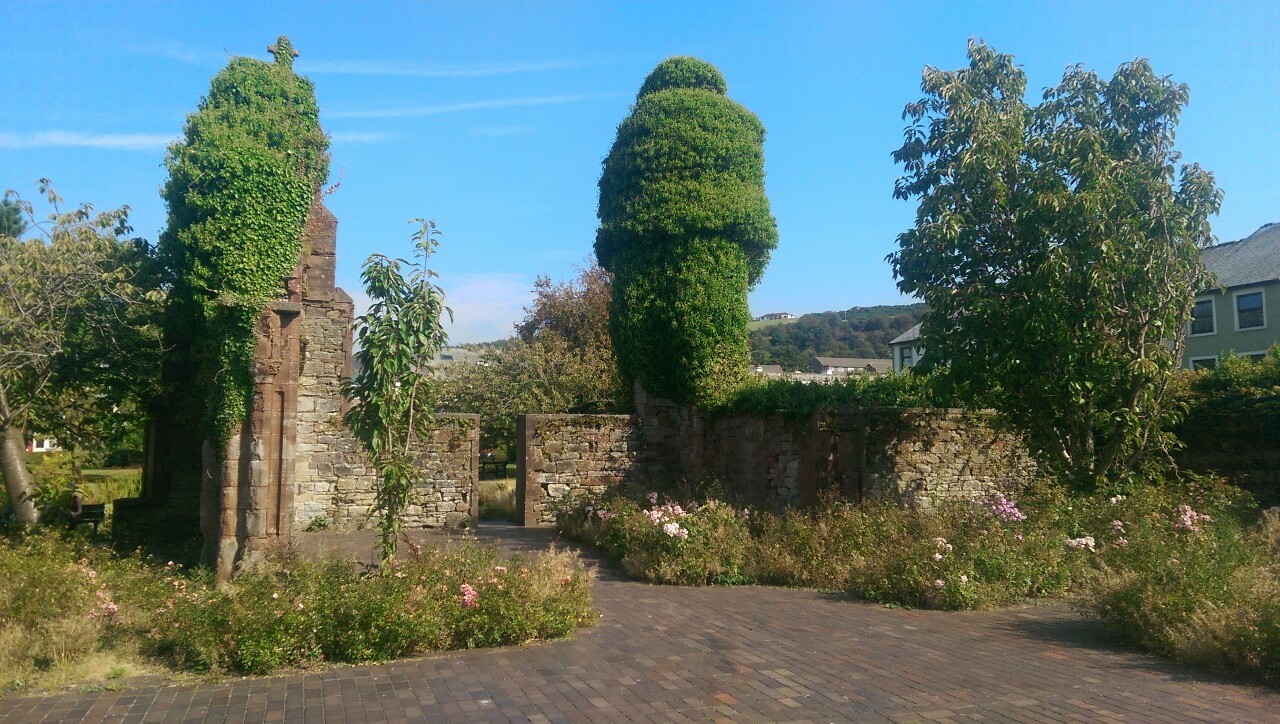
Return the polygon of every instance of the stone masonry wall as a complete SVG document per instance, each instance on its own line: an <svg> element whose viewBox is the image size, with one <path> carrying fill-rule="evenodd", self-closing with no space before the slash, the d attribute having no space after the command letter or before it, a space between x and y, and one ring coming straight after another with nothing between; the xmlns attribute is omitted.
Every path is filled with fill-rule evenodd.
<svg viewBox="0 0 1280 724"><path fill-rule="evenodd" d="M744 501L775 510L814 504L826 493L854 501L887 499L906 506L927 508L949 499L966 499L1022 485L1035 474L1035 464L1020 439L992 428L990 413L943 409L851 408L825 410L800 418L781 416L709 416L687 407L648 397L641 391L637 396L638 416L530 415L521 418L518 440L517 502L524 525L552 524L557 502L580 491L597 494L614 485L629 484L651 488L678 488L713 480Z"/></svg>
<svg viewBox="0 0 1280 724"><path fill-rule="evenodd" d="M579 493L600 494L609 488L626 484L638 475L643 436L637 417L624 415L521 415L517 421L517 515L524 525L554 524L556 506Z"/></svg>
<svg viewBox="0 0 1280 724"><path fill-rule="evenodd" d="M337 218L323 210L309 219L305 237L307 244L302 275L301 364L297 387L295 486L291 522L293 531L301 530L314 520L323 518L331 529L346 530L364 527L374 497L375 471L367 464L359 444L340 419L347 409L340 386L351 374L353 307L351 298L335 284ZM439 415L437 429L422 460L424 477L430 482L406 512L405 527L459 526L465 519L474 522L475 490L478 474L478 418L473 415Z"/></svg>

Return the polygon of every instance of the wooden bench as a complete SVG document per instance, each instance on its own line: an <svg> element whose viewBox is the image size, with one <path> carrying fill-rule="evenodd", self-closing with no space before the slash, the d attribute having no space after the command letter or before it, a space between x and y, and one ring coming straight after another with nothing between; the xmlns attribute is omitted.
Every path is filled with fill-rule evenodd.
<svg viewBox="0 0 1280 724"><path fill-rule="evenodd" d="M79 514L73 510L70 520L71 527L74 528L80 524L85 523L92 523L95 536L98 532L98 525L105 520L105 504L83 504L79 506Z"/></svg>
<svg viewBox="0 0 1280 724"><path fill-rule="evenodd" d="M479 478L483 480L487 470L491 478L505 478L507 462L505 459L499 459L491 453L481 454L479 462L480 467L479 472Z"/></svg>

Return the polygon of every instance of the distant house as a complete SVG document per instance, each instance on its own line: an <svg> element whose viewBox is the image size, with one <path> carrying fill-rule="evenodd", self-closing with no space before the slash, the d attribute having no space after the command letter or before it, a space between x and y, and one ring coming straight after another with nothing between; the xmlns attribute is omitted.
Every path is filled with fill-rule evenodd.
<svg viewBox="0 0 1280 724"><path fill-rule="evenodd" d="M773 364L756 364L751 367L752 372L766 376L775 376L787 374L781 365Z"/></svg>
<svg viewBox="0 0 1280 724"><path fill-rule="evenodd" d="M1182 361L1184 367L1192 369L1214 368L1222 354L1229 350L1247 357L1261 358L1272 345L1280 341L1280 223L1270 223L1242 240L1219 244L1202 251L1206 268L1217 277L1216 288L1205 290L1196 297Z"/></svg>
<svg viewBox="0 0 1280 724"><path fill-rule="evenodd" d="M893 370L899 372L912 368L918 363L924 352L921 337L921 323L917 324L889 342L892 353Z"/></svg>
<svg viewBox="0 0 1280 724"><path fill-rule="evenodd" d="M59 451L61 450L54 438L38 438L29 439L26 448L27 452L32 452L41 453Z"/></svg>
<svg viewBox="0 0 1280 724"><path fill-rule="evenodd" d="M479 363L482 358L481 353L461 347L447 347L435 355L429 365L433 370L440 372L452 364L461 363Z"/></svg>
<svg viewBox="0 0 1280 724"><path fill-rule="evenodd" d="M812 359L810 365L810 372L815 374L836 375L866 375L883 374L893 369L893 361L889 359L851 358L825 357L819 356Z"/></svg>
<svg viewBox="0 0 1280 724"><path fill-rule="evenodd" d="M796 315L786 312L776 312L774 313L768 313L754 319L754 321L778 320L795 319Z"/></svg>

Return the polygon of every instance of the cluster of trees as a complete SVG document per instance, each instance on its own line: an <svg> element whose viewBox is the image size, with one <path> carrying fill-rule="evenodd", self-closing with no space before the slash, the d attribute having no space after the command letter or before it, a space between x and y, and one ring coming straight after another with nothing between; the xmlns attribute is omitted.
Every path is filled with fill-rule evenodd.
<svg viewBox="0 0 1280 724"><path fill-rule="evenodd" d="M142 240L129 237L128 208L96 212L87 204L67 210L46 179L38 183L49 212L38 220L33 205L12 192L6 195L0 232L0 464L10 505L19 525L34 525L38 519L24 446L25 431L55 434L64 445L112 444L139 434L144 403L156 390L160 351L158 317L163 291L152 248Z"/></svg>
<svg viewBox="0 0 1280 724"><path fill-rule="evenodd" d="M1166 449L1176 408L1169 386L1195 292L1209 283L1198 252L1212 241L1208 220L1222 200L1212 175L1194 164L1181 165L1173 134L1188 91L1139 60L1123 64L1109 80L1076 66L1036 104L1026 102L1026 78L1012 58L971 42L968 67L953 71L925 68L922 99L907 106L904 145L893 154L904 170L893 195L918 202L916 220L889 258L900 289L925 303L888 316L852 310L770 328L749 348L746 292L760 279L778 237L763 185L763 126L754 114L728 98L726 80L714 66L692 57L669 58L650 72L602 167L595 252L600 262L569 283L538 279L535 300L510 343L487 350L480 365L453 367L440 383L435 403L441 409L484 412L489 446L511 441L516 412L610 411L624 405L634 381L656 395L696 404L720 403L743 385L751 347L760 361L800 368L811 354L883 356L885 342L921 318L928 358L951 396L1000 409L1026 436L1046 467L1085 488L1122 480ZM20 429L36 420L84 430L102 405L118 407L155 389L155 359L138 350L159 350L155 319L161 288L172 292L164 317L165 342L180 360L170 393L192 392L211 433L224 436L243 419L251 389L252 325L297 258L299 233L329 166L311 83L292 73L292 48L281 38L272 64L237 58L219 75L168 158L170 223L156 256L147 245L127 238L126 210L94 215L87 206L63 213L55 194L39 239L22 240L31 207L15 199L0 210L0 465L20 507L26 480ZM366 282L383 282L385 306L360 321L372 345L378 329L412 337L403 365L370 364L372 376L356 381L360 394L396 397L406 371L444 342L438 325L443 309L419 279L390 279L393 264L366 266ZM367 442L387 433L389 416L361 433ZM431 245L418 238L424 261Z"/></svg>
<svg viewBox="0 0 1280 724"><path fill-rule="evenodd" d="M619 375L609 332L609 306L612 288L610 274L590 260L574 280L554 283L545 275L535 281L533 304L525 309L525 317L515 325L515 337L483 348L479 363L458 363L447 366L437 388L437 407L440 411L481 413L482 447L509 456L514 454L516 415L523 413L617 412L625 409L631 394Z"/></svg>
<svg viewBox="0 0 1280 724"><path fill-rule="evenodd" d="M778 364L790 371L807 369L812 356L870 358L890 358L889 342L919 322L926 308L923 304L856 307L844 311L807 314L792 322L772 325L753 330L749 333L751 361L756 364Z"/></svg>

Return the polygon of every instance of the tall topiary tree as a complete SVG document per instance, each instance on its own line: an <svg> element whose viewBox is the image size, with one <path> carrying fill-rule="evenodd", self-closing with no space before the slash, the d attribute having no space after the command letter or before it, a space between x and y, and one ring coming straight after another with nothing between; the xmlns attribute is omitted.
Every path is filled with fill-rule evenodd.
<svg viewBox="0 0 1280 724"><path fill-rule="evenodd" d="M621 373L629 381L639 381L649 392L680 401L706 403L721 399L745 378L748 362L746 293L759 279L777 242L777 232L764 189L763 146L765 130L756 115L727 97L724 76L710 63L691 57L672 57L659 64L646 78L629 116L620 124L615 142L603 165L598 213L600 224L594 248L601 266L614 274L610 327Z"/></svg>
<svg viewBox="0 0 1280 724"><path fill-rule="evenodd" d="M237 57L212 80L209 92L186 122L183 138L171 145L166 162L170 175L163 192L169 211L168 227L160 238L159 251L174 291L166 322L166 338L171 347L189 362L186 372L197 377L204 397L191 402L202 411L207 433L215 439L225 439L246 417L253 384L254 329L268 301L281 295L284 281L296 265L300 251L300 236L311 204L328 175L328 141L319 124L319 115L312 83L291 70L295 52L286 37L270 47L275 63ZM170 379L188 390L190 381Z"/></svg>

